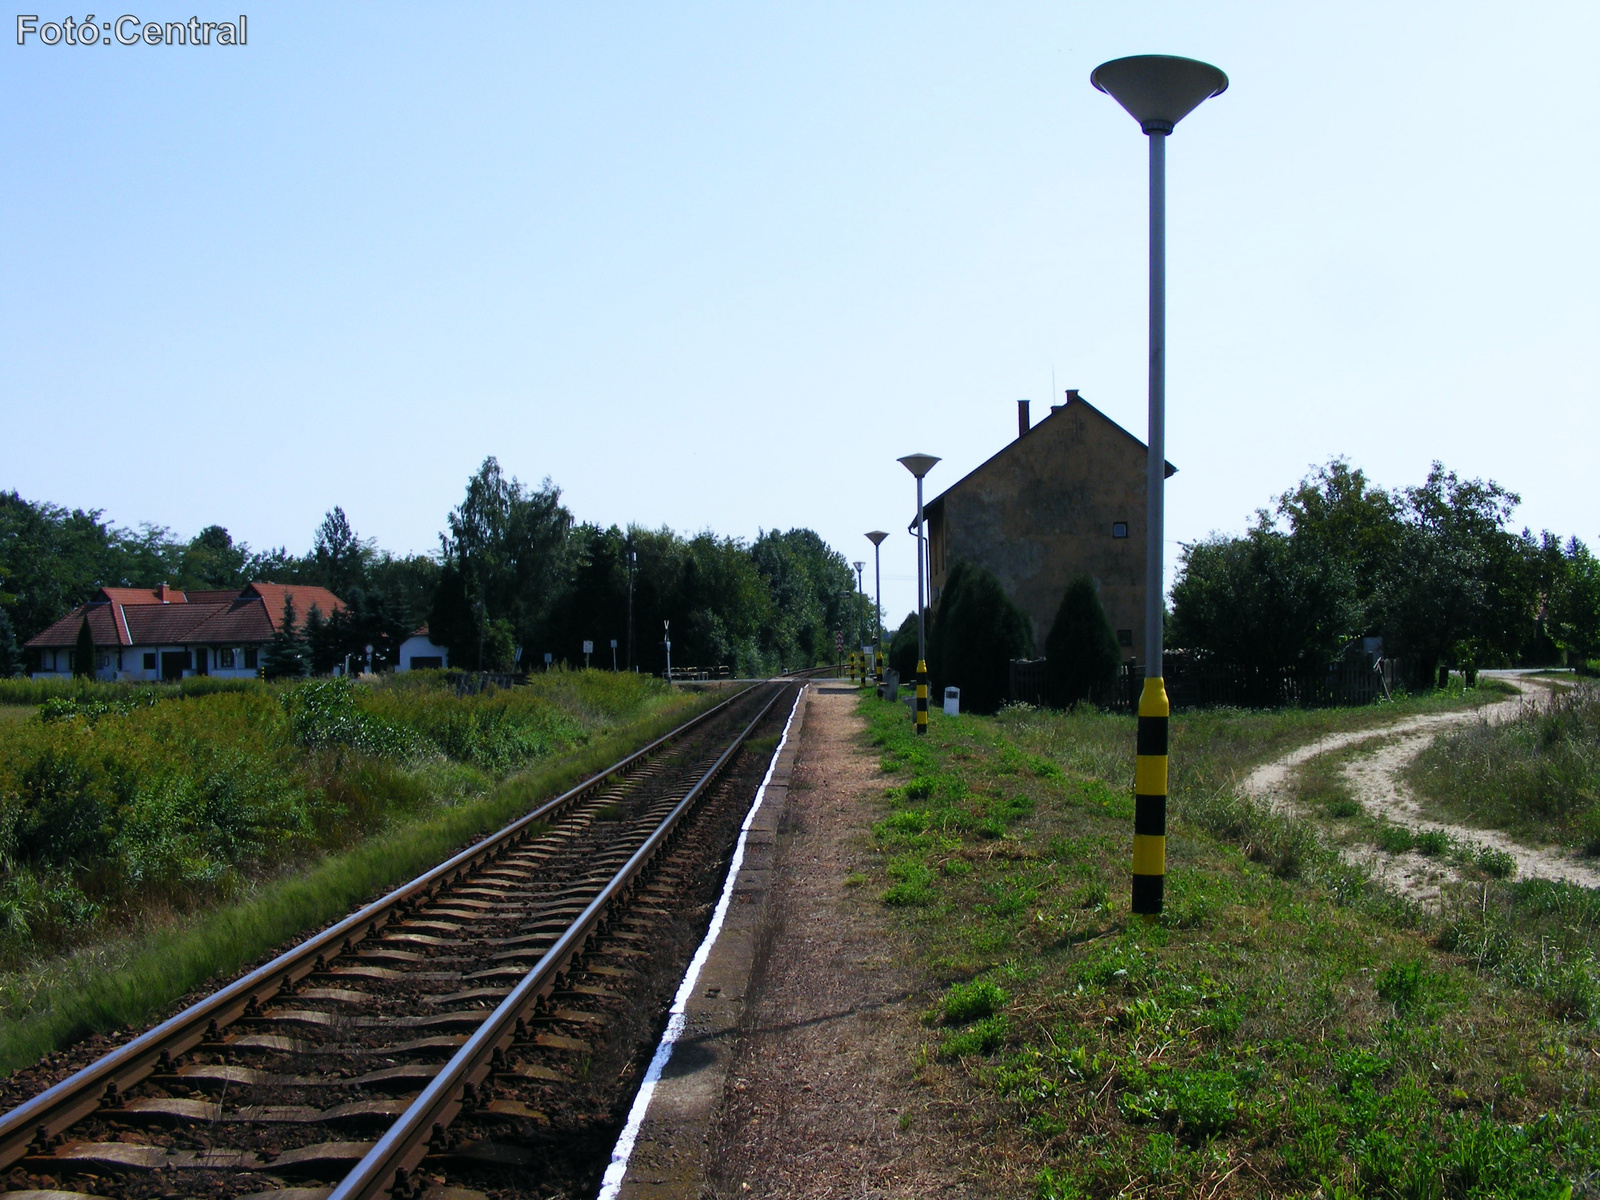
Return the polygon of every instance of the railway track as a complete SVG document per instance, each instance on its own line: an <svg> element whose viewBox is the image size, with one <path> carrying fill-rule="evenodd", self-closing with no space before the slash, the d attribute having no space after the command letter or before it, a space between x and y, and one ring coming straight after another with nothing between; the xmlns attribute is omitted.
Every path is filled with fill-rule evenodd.
<svg viewBox="0 0 1600 1200"><path fill-rule="evenodd" d="M742 751L750 737L781 727L797 689L792 682L750 687L675 731L115 1050L0 1118L0 1168L9 1171L9 1200L203 1198L218 1200L461 1200L590 1195L678 977L700 935L738 824L767 762L763 755Z"/></svg>

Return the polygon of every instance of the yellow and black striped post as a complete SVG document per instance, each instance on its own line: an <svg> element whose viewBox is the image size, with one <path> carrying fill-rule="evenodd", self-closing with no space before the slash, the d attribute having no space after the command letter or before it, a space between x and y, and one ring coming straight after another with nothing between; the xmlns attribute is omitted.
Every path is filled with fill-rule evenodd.
<svg viewBox="0 0 1600 1200"><path fill-rule="evenodd" d="M881 646L876 649L874 660L874 677L876 682L880 684L884 681L884 661Z"/></svg>
<svg viewBox="0 0 1600 1200"><path fill-rule="evenodd" d="M928 726L928 698L929 692L926 662L920 659L917 668L915 711L916 734L926 735Z"/></svg>
<svg viewBox="0 0 1600 1200"><path fill-rule="evenodd" d="M1168 783L1168 742L1169 704L1162 677L1145 678L1138 708L1136 746L1135 797L1132 879L1132 913L1153 917L1162 913L1165 869L1166 806Z"/></svg>

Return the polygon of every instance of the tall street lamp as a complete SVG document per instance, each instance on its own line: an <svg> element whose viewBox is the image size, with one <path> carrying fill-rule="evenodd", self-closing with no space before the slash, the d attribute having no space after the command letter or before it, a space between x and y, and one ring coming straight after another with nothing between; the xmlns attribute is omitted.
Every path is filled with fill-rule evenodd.
<svg viewBox="0 0 1600 1200"><path fill-rule="evenodd" d="M874 545L875 589L875 613L873 623L874 666L877 679L882 683L883 677L881 585L881 545L888 535L886 531L872 531L865 535Z"/></svg>
<svg viewBox="0 0 1600 1200"><path fill-rule="evenodd" d="M862 601L864 597L862 582L862 575L865 564L862 560L852 563L857 575L856 604L856 647L862 650L865 637L865 615L863 611ZM862 680L864 683L870 672L870 662L863 663Z"/></svg>
<svg viewBox="0 0 1600 1200"><path fill-rule="evenodd" d="M1135 788L1136 803L1132 875L1132 912L1152 917L1161 914L1164 893L1169 704L1163 681L1163 542L1165 330L1165 142L1177 123L1207 99L1220 94L1229 86L1227 76L1214 66L1187 58L1143 54L1105 62L1090 73L1092 86L1112 96L1138 121L1149 142L1149 316L1146 591L1145 598L1145 678L1138 709Z"/></svg>
<svg viewBox="0 0 1600 1200"><path fill-rule="evenodd" d="M925 454L913 454L897 459L916 479L917 509L916 524L917 528L918 640L918 654L915 719L917 734L926 735L928 720L928 684L926 658L926 636L924 616L924 543L922 532L924 522L923 499L923 478L941 458Z"/></svg>

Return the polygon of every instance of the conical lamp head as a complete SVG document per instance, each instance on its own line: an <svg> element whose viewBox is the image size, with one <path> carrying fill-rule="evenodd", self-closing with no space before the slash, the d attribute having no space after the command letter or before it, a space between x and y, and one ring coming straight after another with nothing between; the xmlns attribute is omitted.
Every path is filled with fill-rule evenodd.
<svg viewBox="0 0 1600 1200"><path fill-rule="evenodd" d="M865 535L875 546L879 545L889 536L887 532L883 531L871 531Z"/></svg>
<svg viewBox="0 0 1600 1200"><path fill-rule="evenodd" d="M1228 87L1228 78L1221 70L1208 64L1187 58L1159 55L1140 55L1113 60L1100 65L1090 74L1093 86L1117 100L1140 124L1145 133L1170 133L1177 123L1207 99L1220 94Z"/></svg>
<svg viewBox="0 0 1600 1200"><path fill-rule="evenodd" d="M920 479L925 476L940 459L936 456L918 453L902 457L897 460L903 465L916 477Z"/></svg>

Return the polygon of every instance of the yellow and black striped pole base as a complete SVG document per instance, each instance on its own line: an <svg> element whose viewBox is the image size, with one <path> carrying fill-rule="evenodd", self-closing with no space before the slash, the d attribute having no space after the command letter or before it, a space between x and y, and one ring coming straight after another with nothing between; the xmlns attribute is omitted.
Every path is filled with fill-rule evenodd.
<svg viewBox="0 0 1600 1200"><path fill-rule="evenodd" d="M1162 912L1165 869L1166 806L1168 782L1168 743L1169 703L1162 678L1145 678L1138 708L1136 747L1135 797L1132 879L1132 913L1155 917Z"/></svg>
<svg viewBox="0 0 1600 1200"><path fill-rule="evenodd" d="M926 662L919 659L917 667L916 698L915 703L915 718L916 732L920 735L926 735L928 726L928 680Z"/></svg>

